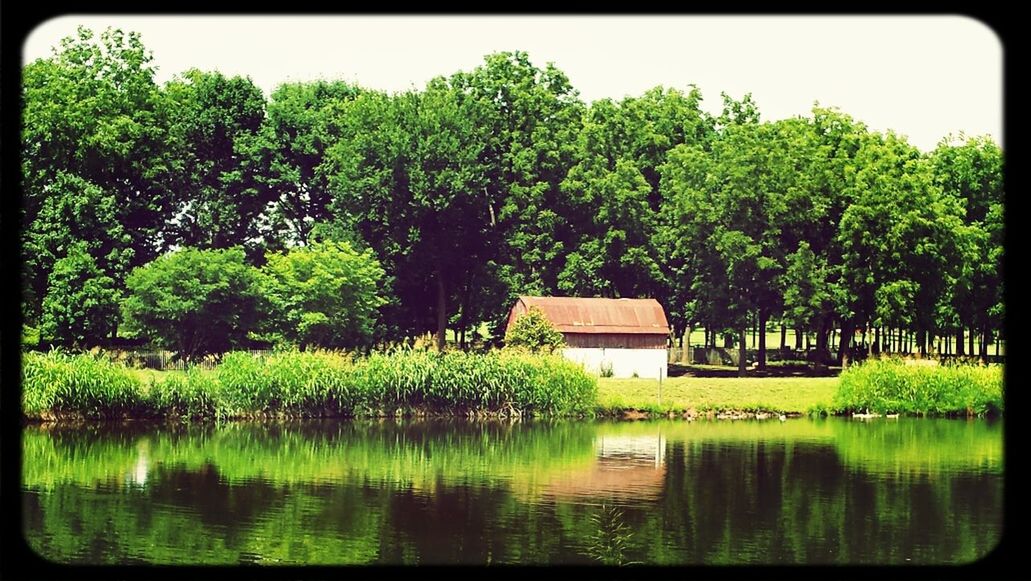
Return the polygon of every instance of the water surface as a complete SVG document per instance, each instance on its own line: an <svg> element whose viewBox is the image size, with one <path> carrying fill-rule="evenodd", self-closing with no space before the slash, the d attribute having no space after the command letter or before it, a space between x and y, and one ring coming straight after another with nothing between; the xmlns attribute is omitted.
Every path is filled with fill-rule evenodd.
<svg viewBox="0 0 1031 581"><path fill-rule="evenodd" d="M26 427L23 443L23 530L31 547L46 558L66 563L279 564L588 564L592 563L697 564L945 564L969 562L987 554L1001 538L1003 506L1002 422L916 419L862 421L799 419L786 421L642 422L358 422L232 423L220 426L95 426L82 429Z"/></svg>

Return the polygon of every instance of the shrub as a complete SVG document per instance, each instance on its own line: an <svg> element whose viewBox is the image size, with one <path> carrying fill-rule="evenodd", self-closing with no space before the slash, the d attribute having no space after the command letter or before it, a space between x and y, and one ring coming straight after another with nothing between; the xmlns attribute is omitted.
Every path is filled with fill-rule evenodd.
<svg viewBox="0 0 1031 581"><path fill-rule="evenodd" d="M544 352L549 353L559 349L565 345L564 337L552 324L538 307L531 307L527 312L517 317L506 333L505 342L506 347L524 348L533 352Z"/></svg>
<svg viewBox="0 0 1031 581"><path fill-rule="evenodd" d="M347 347L365 346L371 342L379 308L385 301L378 293L385 273L370 250L360 253L353 249L350 244L325 241L292 250L284 254L269 253L263 270L263 285L271 307L271 316L267 322L270 332L300 346Z"/></svg>
<svg viewBox="0 0 1031 581"><path fill-rule="evenodd" d="M92 256L87 251L84 242L72 246L65 257L57 260L48 280L48 291L43 301L39 335L53 345L86 347L96 345L113 331L119 320L118 304L119 296L114 280L103 273Z"/></svg>
<svg viewBox="0 0 1031 581"><path fill-rule="evenodd" d="M221 353L243 344L258 320L259 302L258 271L245 263L243 250L236 248L221 250L201 250L185 248L161 257L135 270L127 277L126 284L129 293L123 305L127 329L143 334L152 334L151 338L160 347L174 351L182 358L192 361L211 353Z"/></svg>

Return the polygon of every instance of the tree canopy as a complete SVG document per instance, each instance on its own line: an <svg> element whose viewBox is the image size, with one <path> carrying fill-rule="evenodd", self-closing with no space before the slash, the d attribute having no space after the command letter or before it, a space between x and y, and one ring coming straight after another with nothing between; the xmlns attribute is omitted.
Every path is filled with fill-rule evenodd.
<svg viewBox="0 0 1031 581"><path fill-rule="evenodd" d="M817 358L844 362L857 349L852 338L861 332L867 351L898 349L903 331L926 353L933 338L956 342L956 352L986 356L986 345L1000 336L1003 316L1003 150L988 137L946 137L933 152L921 152L895 132L876 133L842 111L815 105L808 115L764 121L752 96L724 96L720 115L706 113L698 87L655 87L637 95L585 103L566 75L553 64L539 66L523 51L488 54L479 66L430 80L423 88L389 94L337 80L283 83L266 97L249 78L191 69L158 86L149 53L136 33L80 30L46 57L24 65L22 91L23 313L55 343L86 345L130 330L191 357L245 343L251 330L301 345L355 347L434 332L441 347L449 328L460 338L485 326L500 341L511 303L521 294L657 298L667 311L675 337L704 326L708 344L718 333L736 337L742 351L747 329L759 332L758 366L766 365L765 331L770 323L815 337ZM126 326L105 305L121 299ZM86 311L61 310L70 296Z"/></svg>

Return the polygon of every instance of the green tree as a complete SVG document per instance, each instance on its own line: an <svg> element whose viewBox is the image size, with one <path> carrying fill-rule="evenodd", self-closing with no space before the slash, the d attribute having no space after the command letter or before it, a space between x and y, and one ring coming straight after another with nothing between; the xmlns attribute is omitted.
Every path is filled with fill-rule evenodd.
<svg viewBox="0 0 1031 581"><path fill-rule="evenodd" d="M104 275L89 252L85 243L79 242L69 248L66 256L56 261L49 277L49 284L43 304L40 331L41 338L48 343L69 347L86 348L99 344L115 330L119 316L118 307L119 295L113 279Z"/></svg>
<svg viewBox="0 0 1031 581"><path fill-rule="evenodd" d="M560 277L560 288L569 293L610 296L649 296L670 304L672 282L666 279L662 270L664 253L655 245L660 227L658 214L663 201L659 186L660 178L659 167L665 162L670 149L683 144L706 146L712 132L712 121L700 109L700 93L694 88L688 93L656 87L638 98L629 97L618 103L605 99L595 102L585 114L584 126L578 140L577 163L570 168L562 187L578 210L568 219L579 239ZM680 316L673 323L683 329Z"/></svg>
<svg viewBox="0 0 1031 581"><path fill-rule="evenodd" d="M485 177L481 157L484 128L476 122L483 115L480 103L449 87L443 79L434 79L423 93L409 92L391 96L367 91L346 105L341 120L341 138L327 153L331 163L333 195L332 210L361 236L375 251L388 272L394 277L394 294L398 298L397 309L387 310L400 332L419 332L435 328L438 347L443 350L446 325L460 286L485 270L497 249L488 204L483 195Z"/></svg>
<svg viewBox="0 0 1031 581"><path fill-rule="evenodd" d="M248 78L234 77L228 78L217 72L204 72L192 69L166 84L163 94L169 120L168 149L174 152L176 216L170 224L169 240L176 245L209 248L247 247L253 259L261 236L259 218L269 202L269 196L258 177L261 170L261 143L258 135L264 119L265 100L261 90Z"/></svg>
<svg viewBox="0 0 1031 581"><path fill-rule="evenodd" d="M270 253L262 270L265 275L265 295L270 303L269 327L272 332L304 348L310 345L331 348L350 348L368 345L372 341L379 307L385 303L378 293L385 274L370 249L359 253L348 244L326 241L292 249L284 253Z"/></svg>
<svg viewBox="0 0 1031 581"><path fill-rule="evenodd" d="M25 269L28 287L37 304L30 305L30 312L39 312L46 300L51 276L57 262L69 255L71 248L77 245L92 256L97 271L116 283L124 277L133 255L129 236L118 220L117 202L114 195L79 177L63 172L58 172L45 189L47 195L42 201L34 219L27 227L24 236Z"/></svg>
<svg viewBox="0 0 1031 581"><path fill-rule="evenodd" d="M268 165L262 178L270 190L271 209L265 217L270 231L265 245L273 248L283 244L305 244L310 241L313 230L318 224L329 222L331 218L328 208L331 197L328 179L324 168L325 152L339 138L332 130L331 120L336 109L357 96L361 89L344 81L319 81L281 84L272 93L267 106L267 114L261 133L262 161Z"/></svg>
<svg viewBox="0 0 1031 581"><path fill-rule="evenodd" d="M842 216L837 237L843 251L843 277L853 291L848 303L848 317L854 321L877 321L899 327L912 327L917 333L918 345L922 354L926 353L926 333L935 330L935 318L940 300L948 300L946 289L963 263L964 245L968 243L961 216L962 209L958 200L942 194L941 189L933 184L930 161L902 139L890 132L886 135L871 134L857 154L856 197Z"/></svg>
<svg viewBox="0 0 1031 581"><path fill-rule="evenodd" d="M32 252L51 243L37 239L56 227L59 238L68 227L53 224L68 214L63 209L77 207L83 202L102 204L95 211L104 218L78 225L70 237L111 244L112 248L91 249L100 267L119 287L127 268L152 260L164 247L163 231L171 216L170 164L161 95L153 80L150 54L143 45L138 34L109 29L96 38L91 30L80 27L75 37L65 38L50 58L36 60L23 68L21 99L22 124L23 258L29 321L39 315L49 269L63 254L36 257ZM83 208L74 211L89 214L92 210Z"/></svg>
<svg viewBox="0 0 1031 581"><path fill-rule="evenodd" d="M184 248L163 256L144 266L134 269L126 280L128 295L122 305L127 328L132 332L147 337L157 346L174 351L181 359L194 360L207 354L220 353L245 345L249 332L254 330L262 311L258 270L246 264L243 250L239 248L208 250Z"/></svg>
<svg viewBox="0 0 1031 581"><path fill-rule="evenodd" d="M565 346L565 341L563 336L540 309L532 306L527 312L522 314L515 319L511 327L507 329L505 337L505 347L524 348L534 352L539 351L552 352Z"/></svg>
<svg viewBox="0 0 1031 581"><path fill-rule="evenodd" d="M758 364L765 368L765 327L769 318L783 309L782 275L785 268L784 228L790 203L800 187L792 152L798 122L757 123L757 115L747 98L741 104L726 97L723 119L729 119L707 151L698 146L681 145L669 153L668 163L661 168L670 211L663 212L663 222L670 231L662 236L663 241L674 245L675 265L683 276L693 278L691 293L683 298L695 301L695 315L705 320L707 328L736 330L739 342L739 372L745 373L744 330L752 316L758 321L760 339ZM744 106L748 114L734 112Z"/></svg>
<svg viewBox="0 0 1031 581"><path fill-rule="evenodd" d="M487 55L483 64L468 72L459 72L449 78L450 85L478 102L483 115L478 124L485 128L481 155L486 181L482 193L490 221L491 243L498 248L494 263L483 273L463 286L459 300L461 318L457 323L463 327L484 320L492 321L496 332L504 327L508 314L505 308L521 294L554 294L558 288L558 278L568 252L578 242L567 220L572 211L568 199L559 188L576 153L576 141L582 122L583 104L565 74L550 63L542 68L534 65L526 53L517 51Z"/></svg>
<svg viewBox="0 0 1031 581"><path fill-rule="evenodd" d="M1004 198L1003 169L1003 155L1000 147L987 137L963 138L944 139L931 156L935 184L940 187L945 195L958 201L963 207L963 222L970 238L969 251L964 257L961 270L951 288L949 308L945 310L946 326L956 333L957 353L964 354L964 327L970 329L970 346L974 345L974 335L981 332L983 345L989 331L1001 322L1002 308L1003 225L1002 218ZM982 347L980 355L987 356L986 351ZM968 350L973 355L973 346Z"/></svg>

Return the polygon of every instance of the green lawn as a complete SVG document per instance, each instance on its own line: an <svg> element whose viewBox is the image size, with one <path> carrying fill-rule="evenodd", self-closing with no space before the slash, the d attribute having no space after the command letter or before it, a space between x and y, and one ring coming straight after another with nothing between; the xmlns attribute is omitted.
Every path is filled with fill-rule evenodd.
<svg viewBox="0 0 1031 581"><path fill-rule="evenodd" d="M716 409L764 410L791 413L804 413L812 407L829 407L837 389L838 377L730 378L676 377L663 379L661 406L658 400L659 381L652 379L625 379L599 378L599 404L606 409L684 410L693 408L697 410Z"/></svg>

